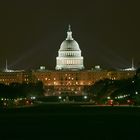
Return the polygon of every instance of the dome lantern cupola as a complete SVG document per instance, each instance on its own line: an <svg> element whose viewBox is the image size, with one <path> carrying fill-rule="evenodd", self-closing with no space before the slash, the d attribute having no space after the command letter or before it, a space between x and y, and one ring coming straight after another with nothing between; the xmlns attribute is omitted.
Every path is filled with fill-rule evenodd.
<svg viewBox="0 0 140 140"><path fill-rule="evenodd" d="M67 37L66 40L73 40L72 35L71 26L69 25L67 33Z"/></svg>

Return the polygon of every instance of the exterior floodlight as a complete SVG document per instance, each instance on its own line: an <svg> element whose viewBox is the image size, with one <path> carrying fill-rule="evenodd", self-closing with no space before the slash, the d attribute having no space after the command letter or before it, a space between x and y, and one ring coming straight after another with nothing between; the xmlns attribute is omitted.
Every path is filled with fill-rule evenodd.
<svg viewBox="0 0 140 140"><path fill-rule="evenodd" d="M87 96L85 94L84 99L87 99Z"/></svg>
<svg viewBox="0 0 140 140"><path fill-rule="evenodd" d="M57 98L62 99L62 97L60 96Z"/></svg>
<svg viewBox="0 0 140 140"><path fill-rule="evenodd" d="M107 99L111 99L108 95Z"/></svg>

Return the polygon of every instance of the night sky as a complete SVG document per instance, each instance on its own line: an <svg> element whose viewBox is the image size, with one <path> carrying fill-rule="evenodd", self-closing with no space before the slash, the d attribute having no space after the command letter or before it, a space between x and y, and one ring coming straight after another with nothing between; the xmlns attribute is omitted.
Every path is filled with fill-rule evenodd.
<svg viewBox="0 0 140 140"><path fill-rule="evenodd" d="M100 65L104 68L121 68L130 67L131 63L131 58L134 58L136 66L140 66L140 40L139 42L140 34L140 15L139 0L90 0L92 1L84 0L37 0L39 1L31 0L16 0L18 1L10 0L1 0L0 5L0 69L3 69L5 64L5 59L9 60L8 61L9 69L34 69L39 68L40 65L45 65L47 69L54 69L56 62L56 57L59 49L62 42L66 37L67 27L68 29L68 24L71 24L73 33L73 37L79 44L82 51L82 56L84 56L84 66L88 69L96 65Z"/></svg>

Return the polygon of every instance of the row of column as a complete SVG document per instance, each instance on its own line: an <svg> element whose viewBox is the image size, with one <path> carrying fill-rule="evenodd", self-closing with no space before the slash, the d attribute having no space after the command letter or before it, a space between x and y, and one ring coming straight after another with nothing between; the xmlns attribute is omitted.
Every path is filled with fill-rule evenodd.
<svg viewBox="0 0 140 140"><path fill-rule="evenodd" d="M75 60L65 59L67 60L61 59L57 59L57 64L60 65L79 65L83 64L83 59L77 59L79 60L75 59L77 60L73 59Z"/></svg>

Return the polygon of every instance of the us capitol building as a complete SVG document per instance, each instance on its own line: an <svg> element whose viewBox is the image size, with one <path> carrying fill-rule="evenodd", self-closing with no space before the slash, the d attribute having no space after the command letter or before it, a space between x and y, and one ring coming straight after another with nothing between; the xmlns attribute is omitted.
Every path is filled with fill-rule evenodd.
<svg viewBox="0 0 140 140"><path fill-rule="evenodd" d="M11 83L26 83L42 81L44 85L45 93L45 95L58 95L63 93L68 94L74 94L79 95L83 94L84 90L83 91L84 87L93 85L96 82L100 80L108 78L109 79L115 80L122 79L126 79L134 76L135 72L134 66L132 64L132 67L128 69L124 70L102 70L99 66L95 66L95 68L91 70L85 70L84 67L84 59L82 55L81 57L81 51L78 43L73 39L70 24L69 26L66 39L62 42L62 43L58 52L58 56L56 58L56 65L55 70L46 70L44 66L41 66L40 69L36 70L29 71L19 70L8 70L7 65L5 71L1 71L0 74L0 83L3 83L8 85Z"/></svg>

